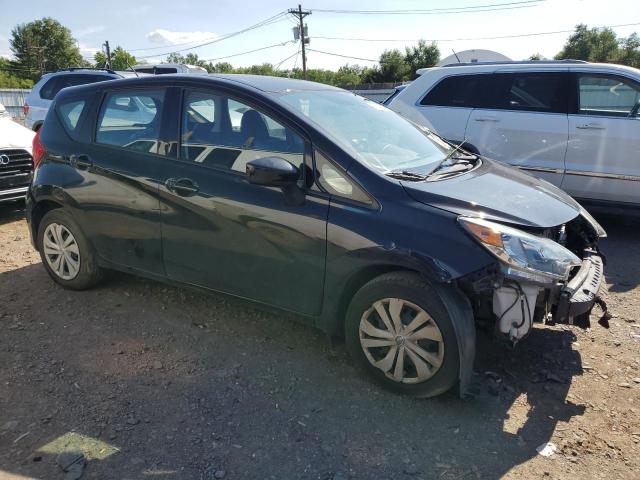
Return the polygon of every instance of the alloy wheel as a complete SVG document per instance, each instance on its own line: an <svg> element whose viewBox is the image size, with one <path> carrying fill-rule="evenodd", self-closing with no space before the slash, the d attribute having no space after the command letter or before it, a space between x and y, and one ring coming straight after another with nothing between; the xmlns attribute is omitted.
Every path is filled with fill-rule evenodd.
<svg viewBox="0 0 640 480"><path fill-rule="evenodd" d="M43 239L43 245L44 255L47 262L52 271L59 277L64 280L71 280L76 277L80 269L80 257L79 248L76 240L70 231L63 225L56 223L51 223L45 228Z"/></svg>
<svg viewBox="0 0 640 480"><path fill-rule="evenodd" d="M422 308L406 300L395 298L385 298L374 303L362 316L359 329L360 343L367 359L375 367L380 370L389 378L399 383L415 384L428 380L440 369L444 358L444 343L440 329L431 316Z"/></svg>

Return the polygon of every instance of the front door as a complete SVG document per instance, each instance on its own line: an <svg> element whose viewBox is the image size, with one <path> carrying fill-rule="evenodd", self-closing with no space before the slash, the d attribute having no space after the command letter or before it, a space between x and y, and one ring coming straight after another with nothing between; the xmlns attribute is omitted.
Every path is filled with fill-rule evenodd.
<svg viewBox="0 0 640 480"><path fill-rule="evenodd" d="M562 187L571 195L581 199L619 203L640 204L640 118L637 111L640 98L640 83L621 76L605 74L576 73L574 77L574 85L577 101L573 112L569 117L569 143L566 161L566 174Z"/></svg>
<svg viewBox="0 0 640 480"><path fill-rule="evenodd" d="M568 129L567 109L568 105L568 73L560 71L549 72L495 73L491 75L491 90L487 92L486 107L474 109L469 119L466 130L467 142L475 146L481 154L498 161L516 166L560 187L563 175Z"/></svg>
<svg viewBox="0 0 640 480"><path fill-rule="evenodd" d="M257 109L221 94L195 90L184 92L181 125L181 146L178 161L166 160L164 184L160 187L163 215L162 237L164 265L170 278L224 292L305 314L319 314L321 307L324 279L328 201L308 195L303 203L288 202L281 189L248 184L245 173L247 162L260 157L280 156L303 170L308 143L298 134Z"/></svg>

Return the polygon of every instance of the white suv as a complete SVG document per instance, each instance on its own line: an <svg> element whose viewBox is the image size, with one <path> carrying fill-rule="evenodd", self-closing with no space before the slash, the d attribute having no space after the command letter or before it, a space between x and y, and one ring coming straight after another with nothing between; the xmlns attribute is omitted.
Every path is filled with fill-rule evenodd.
<svg viewBox="0 0 640 480"><path fill-rule="evenodd" d="M25 99L25 103L23 107L23 112L25 116L25 125L36 132L41 126L44 120L55 95L63 88L97 82L123 78L123 77L133 75L129 72L117 72L110 70L101 70L82 68L70 68L72 69L62 70L57 72L44 74L41 78L34 86Z"/></svg>
<svg viewBox="0 0 640 480"><path fill-rule="evenodd" d="M640 70L619 65L590 63L579 61L551 61L547 62L514 62L478 64L460 64L418 70L420 76L385 104L414 122L430 128L452 143L463 143L467 150L522 168L562 188L571 195L592 206L639 207L640 200Z"/></svg>

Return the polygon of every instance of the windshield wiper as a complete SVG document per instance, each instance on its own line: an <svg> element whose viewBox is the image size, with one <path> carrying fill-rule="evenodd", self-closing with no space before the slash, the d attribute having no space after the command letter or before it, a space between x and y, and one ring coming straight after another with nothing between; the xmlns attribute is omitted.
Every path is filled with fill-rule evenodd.
<svg viewBox="0 0 640 480"><path fill-rule="evenodd" d="M385 173L385 175L395 179L413 181L424 181L427 177L423 175L408 171L404 170L398 170L396 171L390 171Z"/></svg>

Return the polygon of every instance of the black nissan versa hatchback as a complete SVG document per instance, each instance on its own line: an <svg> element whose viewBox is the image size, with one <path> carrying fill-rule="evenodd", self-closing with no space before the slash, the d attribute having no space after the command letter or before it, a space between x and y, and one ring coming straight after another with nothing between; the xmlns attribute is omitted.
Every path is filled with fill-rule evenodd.
<svg viewBox="0 0 640 480"><path fill-rule="evenodd" d="M114 269L224 293L296 313L331 336L344 336L352 357L386 387L423 398L439 394L458 384L464 393L474 362L476 324L483 322L494 326L497 334L514 343L529 334L533 322L587 324L603 278L603 264L597 242L606 232L580 205L552 185L449 144L429 130L415 126L383 106L332 86L288 79L245 75L174 76L119 80L65 89L58 96L34 142L35 173L28 195L28 215L33 241L51 278L66 288L83 289L97 284L104 269Z"/></svg>

